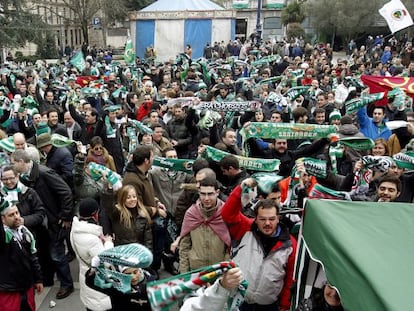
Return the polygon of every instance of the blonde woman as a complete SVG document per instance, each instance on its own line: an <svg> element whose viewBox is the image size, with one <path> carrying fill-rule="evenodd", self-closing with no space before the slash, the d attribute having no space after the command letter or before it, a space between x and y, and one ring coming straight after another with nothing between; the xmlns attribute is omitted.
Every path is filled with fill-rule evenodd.
<svg viewBox="0 0 414 311"><path fill-rule="evenodd" d="M139 243L152 250L153 246L152 230L151 228L152 222L150 213L138 198L134 186L130 185L125 185L118 191L117 196L118 200L109 216L112 222L112 228L115 235L115 245L119 245L133 243Z"/></svg>

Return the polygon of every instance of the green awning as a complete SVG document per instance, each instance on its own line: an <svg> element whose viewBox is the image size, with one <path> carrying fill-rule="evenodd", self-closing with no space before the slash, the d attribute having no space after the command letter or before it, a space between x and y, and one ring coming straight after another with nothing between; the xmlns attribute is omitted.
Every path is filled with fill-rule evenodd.
<svg viewBox="0 0 414 311"><path fill-rule="evenodd" d="M302 230L304 240L311 257L318 261L322 262L327 278L339 291L345 310L358 311L362 310L389 311L412 310L414 303L414 249L411 244L414 239L414 205L406 203L348 202L340 201L318 200L308 200L306 204L304 221Z"/></svg>
<svg viewBox="0 0 414 311"><path fill-rule="evenodd" d="M282 9L286 6L282 3L273 3L269 4L266 4L265 7L267 8L278 9Z"/></svg>

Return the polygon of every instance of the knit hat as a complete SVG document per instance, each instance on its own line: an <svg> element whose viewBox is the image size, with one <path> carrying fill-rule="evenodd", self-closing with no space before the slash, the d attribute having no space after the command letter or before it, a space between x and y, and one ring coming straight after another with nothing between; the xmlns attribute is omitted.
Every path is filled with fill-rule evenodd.
<svg viewBox="0 0 414 311"><path fill-rule="evenodd" d="M1 196L0 197L0 213L1 215L5 215L6 211L13 206L15 205L5 197Z"/></svg>
<svg viewBox="0 0 414 311"><path fill-rule="evenodd" d="M44 133L49 133L50 135L51 131L51 130L47 123L43 122L42 122L38 124L36 131L36 136L39 136Z"/></svg>
<svg viewBox="0 0 414 311"><path fill-rule="evenodd" d="M337 110L336 109L332 111L329 115L329 121L336 119L341 119L341 113Z"/></svg>
<svg viewBox="0 0 414 311"><path fill-rule="evenodd" d="M85 198L80 201L79 208L79 216L83 218L89 218L99 210L99 205L95 199L89 198Z"/></svg>
<svg viewBox="0 0 414 311"><path fill-rule="evenodd" d="M110 112L115 112L121 109L122 108L121 105L109 105L105 107L104 110Z"/></svg>
<svg viewBox="0 0 414 311"><path fill-rule="evenodd" d="M4 151L10 152L14 152L15 150L14 142L13 141L13 137L12 136L5 138L1 140L0 141L0 149Z"/></svg>
<svg viewBox="0 0 414 311"><path fill-rule="evenodd" d="M151 251L143 245L136 243L130 243L132 244L120 245L102 252L98 255L99 259L99 264L97 268L94 284L101 288L113 288L123 293L131 293L131 282L132 276L122 273L126 267L137 268L145 268L150 266L153 260L153 256ZM108 267L117 267L118 271L112 269L108 269Z"/></svg>
<svg viewBox="0 0 414 311"><path fill-rule="evenodd" d="M48 133L44 133L37 136L37 148L39 149L52 144L51 139L51 135Z"/></svg>
<svg viewBox="0 0 414 311"><path fill-rule="evenodd" d="M207 88L207 86L204 82L200 82L198 85L198 90L205 89Z"/></svg>

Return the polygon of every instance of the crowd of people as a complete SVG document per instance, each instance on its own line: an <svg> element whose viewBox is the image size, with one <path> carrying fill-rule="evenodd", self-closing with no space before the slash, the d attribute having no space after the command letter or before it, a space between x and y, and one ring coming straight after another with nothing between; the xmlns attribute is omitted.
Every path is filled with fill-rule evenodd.
<svg viewBox="0 0 414 311"><path fill-rule="evenodd" d="M398 202L414 203L411 183L414 179L414 117L412 95L397 87L385 94L371 94L361 79L362 75L385 77L414 77L414 52L407 36L399 41L382 39L360 47L350 41L346 57L333 61L333 52L329 44L310 45L301 39L285 42L256 44L252 42L206 45L203 58L193 59L190 45L173 60L158 63L154 53L132 65L121 64L108 57L102 61L85 51L85 66L77 67L69 61L52 66L41 60L29 66L9 61L1 65L0 100L1 211L3 226L0 232L0 260L7 269L0 273L0 304L8 310L34 310L34 292L55 284L55 273L61 286L55 298L64 299L74 292L69 262L76 257L80 266L81 300L87 310L151 310L145 284L158 279L161 266L173 276L231 260L239 267L227 268L213 286L184 302L181 310L200 310L207 305L222 309L244 279L248 281L248 287L237 307L241 310L289 310L296 248L295 230L300 223L305 198ZM338 310L342 308L337 292L328 282L316 296L301 302L299 310ZM137 243L151 254L151 260L118 263L126 256L121 250L117 264L103 264L101 253ZM281 217L281 209L292 211Z"/></svg>

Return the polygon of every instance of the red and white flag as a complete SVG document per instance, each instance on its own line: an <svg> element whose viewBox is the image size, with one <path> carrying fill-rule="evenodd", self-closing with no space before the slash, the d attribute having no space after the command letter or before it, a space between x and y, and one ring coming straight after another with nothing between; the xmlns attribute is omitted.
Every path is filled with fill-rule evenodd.
<svg viewBox="0 0 414 311"><path fill-rule="evenodd" d="M394 33L398 31L408 27L414 24L409 12L404 5L400 0L392 0L387 3L380 9L379 8L379 13L383 16L387 23L392 33Z"/></svg>

